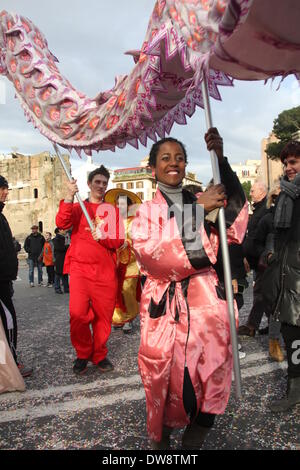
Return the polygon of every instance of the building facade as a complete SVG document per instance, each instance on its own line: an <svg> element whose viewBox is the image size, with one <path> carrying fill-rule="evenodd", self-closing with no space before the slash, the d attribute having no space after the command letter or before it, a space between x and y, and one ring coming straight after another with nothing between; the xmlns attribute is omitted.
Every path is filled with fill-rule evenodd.
<svg viewBox="0 0 300 470"><path fill-rule="evenodd" d="M252 186L255 181L259 179L260 172L261 160L248 160L244 163L234 164L230 164L233 170L237 175L241 183L250 182Z"/></svg>
<svg viewBox="0 0 300 470"><path fill-rule="evenodd" d="M113 186L114 188L125 189L138 195L143 202L151 200L155 195L157 187L156 181L151 169L148 165L149 156L142 160L139 167L123 168L114 170ZM188 172L183 181L183 185L192 184L201 186L203 184L196 179L196 174Z"/></svg>
<svg viewBox="0 0 300 470"><path fill-rule="evenodd" d="M278 140L272 132L267 138L262 139L261 146L261 169L260 176L261 174L261 179L266 185L269 190L282 175L283 173L283 166L280 160L273 160L269 158L266 153L266 149L267 145L271 143L278 142Z"/></svg>
<svg viewBox="0 0 300 470"><path fill-rule="evenodd" d="M280 160L273 160L269 158L266 153L266 148L268 144L279 141L272 132L267 138L262 139L261 146L261 160L248 160L244 163L235 164L231 164L233 171L235 171L241 183L248 182L252 184L257 181L262 181L266 186L269 190L274 184L283 175L283 168L282 164Z"/></svg>
<svg viewBox="0 0 300 470"><path fill-rule="evenodd" d="M13 153L8 155L0 155L0 174L6 178L9 184L9 195L8 200L5 206L4 213L10 225L13 234L19 241L23 242L27 235L31 233L31 227L34 223L39 226L39 232L49 231L53 233L55 228L55 218L60 200L64 197L65 186L67 181L64 171L59 160L56 156L52 156L48 151L43 153L28 156L17 153ZM70 169L69 155L62 156Z"/></svg>

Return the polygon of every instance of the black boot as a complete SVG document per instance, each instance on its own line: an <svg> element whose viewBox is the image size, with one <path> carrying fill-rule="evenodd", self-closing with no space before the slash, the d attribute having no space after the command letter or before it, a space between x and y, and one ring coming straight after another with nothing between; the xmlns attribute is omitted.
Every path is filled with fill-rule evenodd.
<svg viewBox="0 0 300 470"><path fill-rule="evenodd" d="M274 402L269 405L269 408L274 412L284 412L288 410L297 404L300 404L300 377L295 378L288 378L287 395L280 400Z"/></svg>
<svg viewBox="0 0 300 470"><path fill-rule="evenodd" d="M162 438L161 441L158 442L153 440L151 442L151 446L153 450L165 450L170 449L170 436L172 432L173 428L167 427L168 426L163 426L162 434Z"/></svg>
<svg viewBox="0 0 300 470"><path fill-rule="evenodd" d="M254 337L256 332L255 328L249 325L240 325L238 329L238 335L243 336L245 336Z"/></svg>
<svg viewBox="0 0 300 470"><path fill-rule="evenodd" d="M211 429L200 425L199 425L195 422L186 427L182 439L182 449L195 450L199 450L201 447L206 437L210 430Z"/></svg>

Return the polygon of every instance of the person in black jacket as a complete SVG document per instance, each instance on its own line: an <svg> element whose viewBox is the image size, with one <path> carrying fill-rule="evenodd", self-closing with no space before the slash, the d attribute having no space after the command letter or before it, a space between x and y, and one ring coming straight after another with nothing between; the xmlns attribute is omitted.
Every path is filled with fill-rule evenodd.
<svg viewBox="0 0 300 470"><path fill-rule="evenodd" d="M261 252L255 242L256 233L259 222L267 212L266 204L267 190L265 186L262 182L255 182L252 187L250 193L253 204L253 214L249 220L246 236L243 245L244 255L251 269L253 269L255 282L253 290L253 305L245 325L241 325L238 330L239 335L251 336L253 337L258 329L264 313L265 307L262 295L261 285L262 273L258 269L258 263L261 253Z"/></svg>
<svg viewBox="0 0 300 470"><path fill-rule="evenodd" d="M21 245L18 240L14 237L13 236L13 241L15 248L16 253L20 252L21 250Z"/></svg>
<svg viewBox="0 0 300 470"><path fill-rule="evenodd" d="M284 341L287 354L288 368L288 379L286 396L279 400L272 403L270 407L273 412L283 412L300 403L300 142L291 141L284 148L281 154L281 160L284 165L285 175L280 184L281 191L277 201L274 219L274 240L273 251L270 247L269 262L277 258L280 262L280 291L276 301L275 316L282 322L281 331Z"/></svg>
<svg viewBox="0 0 300 470"><path fill-rule="evenodd" d="M62 294L63 292L61 288L61 281L64 289L64 293L69 293L68 274L63 274L64 263L67 250L69 245L66 244L65 231L57 228L55 230L56 237L52 240L54 248L55 268L55 280L54 284L55 288L55 292L58 294Z"/></svg>
<svg viewBox="0 0 300 470"><path fill-rule="evenodd" d="M267 265L266 258L266 251L269 237L272 236L273 231L273 224L276 201L280 192L280 184L278 180L270 190L268 194L266 207L269 209L266 215L259 221L256 233L255 241L258 251L262 253L258 264L258 270L263 273ZM274 319L272 308L265 301L265 312L268 318L269 326L268 324L267 330L269 337L269 354L271 358L279 362L284 361L284 356L280 344L280 333L281 325L279 321ZM262 292L265 288L264 283L264 278L262 278ZM260 334L264 334L264 330L259 330Z"/></svg>
<svg viewBox="0 0 300 470"><path fill-rule="evenodd" d="M43 265L42 260L42 254L43 248L45 241L44 237L38 232L38 226L34 224L31 228L32 232L26 239L24 245L25 250L28 254L29 276L29 281L30 287L34 287L34 267L36 266L38 270L38 286L42 286L43 278L43 273L42 269Z"/></svg>
<svg viewBox="0 0 300 470"><path fill-rule="evenodd" d="M247 274L246 269L244 263L244 257L242 245L237 243L233 243L228 245L231 270L232 280L232 285L234 297L237 305L238 311L240 311L244 304L244 290L248 287ZM220 287L224 293L224 299L226 298L225 289L223 266L222 254L221 247L219 248L216 265L215 263L214 268L216 270L220 283ZM246 357L246 354L244 350L242 350L242 346L239 342L238 346L239 350L239 358L242 359Z"/></svg>
<svg viewBox="0 0 300 470"><path fill-rule="evenodd" d="M19 364L17 358L17 321L16 314L12 299L12 282L17 278L18 264L17 253L9 225L5 217L2 212L3 211L8 194L8 183L6 179L0 175L0 315L7 340L13 356L20 370L21 374L25 377L31 375L32 370L27 368L23 365Z"/></svg>

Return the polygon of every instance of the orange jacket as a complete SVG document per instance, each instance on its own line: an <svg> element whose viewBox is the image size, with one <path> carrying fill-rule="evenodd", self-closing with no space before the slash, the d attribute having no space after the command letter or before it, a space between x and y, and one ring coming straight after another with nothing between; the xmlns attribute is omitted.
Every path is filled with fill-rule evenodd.
<svg viewBox="0 0 300 470"><path fill-rule="evenodd" d="M43 248L43 262L45 266L53 266L54 264L54 254L53 245L51 241L46 241Z"/></svg>

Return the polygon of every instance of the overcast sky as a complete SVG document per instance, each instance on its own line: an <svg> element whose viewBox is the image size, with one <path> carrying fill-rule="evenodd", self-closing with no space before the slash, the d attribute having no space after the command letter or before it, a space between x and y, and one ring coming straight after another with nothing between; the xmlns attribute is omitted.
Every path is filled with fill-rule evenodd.
<svg viewBox="0 0 300 470"><path fill-rule="evenodd" d="M93 97L99 92L113 88L115 75L128 74L133 66L132 57L123 55L126 50L141 48L155 0L91 0L84 2L80 0L53 0L46 2L35 0L1 0L1 9L22 14L32 20L46 36L50 50L59 60L60 71L78 89ZM213 122L223 137L225 152L231 163L243 162L247 159L259 159L261 140L271 132L274 119L284 110L300 105L300 89L295 78L291 76L286 79L276 92L280 79L276 79L273 84L260 82L243 82L235 81L235 87L220 87L222 102L212 101ZM0 77L0 92L5 87L6 104L0 104L0 153L9 153L13 149L25 154L54 150L48 140L37 132L25 119L19 103L14 97L13 85L5 79ZM188 170L196 172L199 179L205 183L211 178L211 173L209 156L204 146L205 123L203 110L199 108L185 126L174 125L171 135L183 141L187 148L189 163ZM94 154L94 162L113 168L119 168L137 165L149 152L151 142L146 149L141 144L138 150L128 146L123 150L117 149L115 153L108 151ZM74 151L71 156L73 168L80 166L80 160Z"/></svg>

